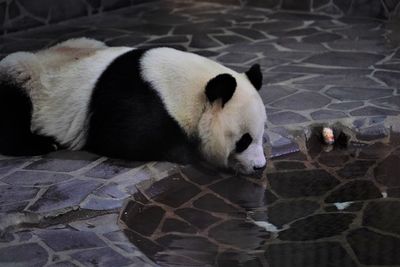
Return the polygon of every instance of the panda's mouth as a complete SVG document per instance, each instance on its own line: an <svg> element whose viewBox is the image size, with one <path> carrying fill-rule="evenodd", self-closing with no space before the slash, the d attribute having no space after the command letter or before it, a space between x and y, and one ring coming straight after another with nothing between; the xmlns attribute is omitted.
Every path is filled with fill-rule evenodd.
<svg viewBox="0 0 400 267"><path fill-rule="evenodd" d="M252 168L247 167L238 160L235 158L233 154L231 154L228 159L228 168L235 172L236 176L238 174L250 174L254 172Z"/></svg>

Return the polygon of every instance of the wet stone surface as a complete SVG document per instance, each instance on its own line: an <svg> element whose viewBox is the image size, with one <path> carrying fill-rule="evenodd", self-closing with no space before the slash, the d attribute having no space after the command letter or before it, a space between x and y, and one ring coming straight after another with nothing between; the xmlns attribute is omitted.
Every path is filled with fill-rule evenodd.
<svg viewBox="0 0 400 267"><path fill-rule="evenodd" d="M209 186L203 186L203 180L199 179L197 184L190 176L191 172L199 177L200 169L192 165L190 172L181 177L179 171L170 177L180 177L199 189L188 198L183 189L172 188L176 181L169 179L156 182L151 185L152 191L158 193L143 199L132 199L121 214L121 225L130 233L135 233L136 238L131 240L152 260L161 265L176 265L185 262L185 266L198 266L204 264L216 266L266 266L357 266L361 263L367 265L399 265L397 251L400 238L399 218L400 202L397 187L383 184L379 181L381 164L384 160L398 153L398 134L391 134L384 143L380 139L366 143L348 141L347 147L334 146L332 151L325 151L320 141L311 137L306 145L310 150L274 157L270 161L268 167L261 177L233 176L217 177ZM178 207L163 204L169 195L186 200ZM158 216L148 217L148 212L153 214L157 206L162 211ZM132 211L131 205L141 207ZM148 225L143 225L143 221L148 221ZM172 255L184 256L184 259Z"/></svg>
<svg viewBox="0 0 400 267"><path fill-rule="evenodd" d="M258 175L244 176L221 172L207 166L184 166L163 162L130 162L102 157L85 152L58 151L44 156L21 158L0 157L0 266L177 266L280 266L399 266L400 232L399 223L400 182L398 178L400 157L399 138L388 138L390 121L399 121L400 54L399 46L391 40L389 28L385 21L369 19L340 18L334 5L345 11L351 7L346 1L271 1L271 8L280 5L301 10L307 5L335 16L279 11L252 7L265 6L265 2L248 0L243 7L198 1L186 2L167 0L144 4L22 32L5 35L0 38L0 58L18 50L33 51L70 38L85 36L105 41L109 45L142 47L169 46L196 53L221 62L242 73L255 63L261 64L264 78L263 88L260 92L268 114L264 139L269 169ZM291 132L292 127L307 128L314 123L332 123L347 122L355 131L356 140L346 148L325 152L318 141L304 146ZM86 1L94 6L100 6L100 1ZM17 1L8 1L11 7ZM122 1L108 1L117 4Z"/></svg>

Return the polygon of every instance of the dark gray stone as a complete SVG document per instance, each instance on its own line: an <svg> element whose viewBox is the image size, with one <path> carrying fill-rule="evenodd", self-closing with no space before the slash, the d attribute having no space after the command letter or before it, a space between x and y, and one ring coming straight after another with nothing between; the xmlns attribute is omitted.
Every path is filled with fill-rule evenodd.
<svg viewBox="0 0 400 267"><path fill-rule="evenodd" d="M20 42L22 41L9 42L3 45L1 49L2 54L3 53L10 53L20 51L33 51L44 48L50 42L47 40L29 40L29 42Z"/></svg>
<svg viewBox="0 0 400 267"><path fill-rule="evenodd" d="M333 42L329 42L327 45L334 50L346 51L361 52L386 53L390 52L389 51L389 50L385 44L385 41L381 39L376 39L358 40L346 39L342 39L340 40L336 40ZM376 65L379 66L381 65Z"/></svg>
<svg viewBox="0 0 400 267"><path fill-rule="evenodd" d="M99 158L99 156L87 152L81 151L57 151L49 154L44 158L29 165L24 169L39 170L44 170L62 172L69 172L74 171L86 166L93 161Z"/></svg>
<svg viewBox="0 0 400 267"><path fill-rule="evenodd" d="M151 23L139 23L134 21L130 24L126 24L120 25L118 26L118 30L126 30L143 35L149 36L150 35L165 35L169 33L173 27L166 25Z"/></svg>
<svg viewBox="0 0 400 267"><path fill-rule="evenodd" d="M293 243L273 244L266 247L265 255L270 267L291 267L295 266L304 267L330 267L334 266L349 267L354 267L358 266L347 253L340 243L336 242L326 242L306 243L301 242L297 243Z"/></svg>
<svg viewBox="0 0 400 267"><path fill-rule="evenodd" d="M101 215L87 219L76 220L72 222L69 222L69 226L80 231L88 231L103 235L108 233L112 233L120 229L119 225L117 224L118 220L118 214L114 213L110 213L110 214Z"/></svg>
<svg viewBox="0 0 400 267"><path fill-rule="evenodd" d="M48 265L45 266L52 267L76 267L77 265L69 261L61 261Z"/></svg>
<svg viewBox="0 0 400 267"><path fill-rule="evenodd" d="M102 1L103 7L106 10L110 10L119 8L130 5L128 0L108 0L106 1Z"/></svg>
<svg viewBox="0 0 400 267"><path fill-rule="evenodd" d="M147 43L163 44L178 43L186 43L190 40L189 39L187 36L183 35L179 35L175 36L172 36L157 38Z"/></svg>
<svg viewBox="0 0 400 267"><path fill-rule="evenodd" d="M332 189L339 184L339 181L330 174L323 170L304 170L300 171L280 172L272 173L268 174L268 179L270 183L273 190L282 197L291 198L297 197L320 196L324 194L328 191Z"/></svg>
<svg viewBox="0 0 400 267"><path fill-rule="evenodd" d="M257 55L253 54L243 53L228 53L218 58L218 61L220 61L224 63L244 63L253 59L257 58Z"/></svg>
<svg viewBox="0 0 400 267"><path fill-rule="evenodd" d="M192 36L192 40L189 45L190 47L195 48L210 48L222 46L219 43L210 38L207 34L203 34L199 33L200 34L195 34Z"/></svg>
<svg viewBox="0 0 400 267"><path fill-rule="evenodd" d="M240 206L244 208L256 208L271 204L277 200L276 196L266 189L255 183L248 181L242 177L238 176L226 179L209 186L210 189L224 198L235 204Z"/></svg>
<svg viewBox="0 0 400 267"><path fill-rule="evenodd" d="M220 218L214 216L207 212L191 208L182 208L177 210L176 209L175 213L193 226L194 226L199 229L203 230L213 224L220 220Z"/></svg>
<svg viewBox="0 0 400 267"><path fill-rule="evenodd" d="M310 43L320 43L329 42L343 38L340 35L332 33L328 33L322 32L324 33L319 33L303 38L303 42Z"/></svg>
<svg viewBox="0 0 400 267"><path fill-rule="evenodd" d="M381 201L379 202L370 202L366 207L364 212L363 221L363 226L371 227L394 234L400 234L400 224L398 223L400 220L400 201Z"/></svg>
<svg viewBox="0 0 400 267"><path fill-rule="evenodd" d="M109 183L99 188L95 191L94 192L95 195L101 197L122 198L126 198L128 195L128 193L126 192L121 191L121 190L118 185L118 183Z"/></svg>
<svg viewBox="0 0 400 267"><path fill-rule="evenodd" d="M307 200L295 200L289 201L279 202L268 208L268 209L265 213L268 221L274 225L280 227L293 221L306 216L310 215L320 208L319 204L315 202Z"/></svg>
<svg viewBox="0 0 400 267"><path fill-rule="evenodd" d="M282 4L282 8L284 9L293 10L310 11L311 6L310 1L310 0L301 1L291 0L283 0Z"/></svg>
<svg viewBox="0 0 400 267"><path fill-rule="evenodd" d="M165 212L163 209L157 206L145 206L138 202L134 201L130 201L122 213L121 220L129 229L138 233L145 236L150 236L155 230L159 224Z"/></svg>
<svg viewBox="0 0 400 267"><path fill-rule="evenodd" d="M257 40L266 39L267 37L259 31L251 29L245 28L228 28L230 29L228 30L233 32L252 39L254 40Z"/></svg>
<svg viewBox="0 0 400 267"><path fill-rule="evenodd" d="M272 58L268 57L264 57L258 59L251 63L256 63L260 64L260 65L262 69L266 69L271 67L288 63L289 61L284 59Z"/></svg>
<svg viewBox="0 0 400 267"><path fill-rule="evenodd" d="M329 89L324 93L334 98L341 100L366 100L378 98L392 95L394 90L388 89L365 88L351 87L333 87Z"/></svg>
<svg viewBox="0 0 400 267"><path fill-rule="evenodd" d="M73 180L64 183L50 186L47 190L29 209L30 211L41 212L47 212L54 211L66 208L70 208L74 206L79 205L84 198L101 185L101 184L93 181Z"/></svg>
<svg viewBox="0 0 400 267"><path fill-rule="evenodd" d="M342 0L333 0L333 2L344 14L348 14L347 13L351 6L351 2L350 1Z"/></svg>
<svg viewBox="0 0 400 267"><path fill-rule="evenodd" d="M1 27L0 25L1 29L0 27L1 30L3 28L3 24L5 19L6 10L7 6L6 8L6 2L2 3L0 3L0 23Z"/></svg>
<svg viewBox="0 0 400 267"><path fill-rule="evenodd" d="M264 85L269 84L278 84L286 82L288 80L299 78L303 76L304 75L299 74L285 73L274 73L268 72L263 75L263 83Z"/></svg>
<svg viewBox="0 0 400 267"><path fill-rule="evenodd" d="M316 93L310 92L300 92L287 97L283 99L277 101L270 104L270 106L277 108L285 109L298 110L303 110L316 109L324 106L330 103L330 99L326 97Z"/></svg>
<svg viewBox="0 0 400 267"><path fill-rule="evenodd" d="M347 240L356 255L358 259L361 264L370 265L390 265L395 266L400 265L400 239L392 236L386 235L381 234L364 228L361 228L350 232L347 236Z"/></svg>
<svg viewBox="0 0 400 267"><path fill-rule="evenodd" d="M299 27L302 25L301 21L271 21L273 22L254 23L252 26L252 28L260 30L266 33L270 33L273 31L279 31L288 30L294 28Z"/></svg>
<svg viewBox="0 0 400 267"><path fill-rule="evenodd" d="M318 214L307 217L296 221L290 225L290 228L279 233L279 239L284 240L300 241L311 240L315 240L332 236L339 235L346 230L355 218L356 216L352 214L331 213L327 214Z"/></svg>
<svg viewBox="0 0 400 267"><path fill-rule="evenodd" d="M29 202L25 201L27 202L19 202L6 205L0 205L0 214L3 213L3 214L12 213L22 212L26 206L27 206Z"/></svg>
<svg viewBox="0 0 400 267"><path fill-rule="evenodd" d="M239 43L247 42L248 40L245 38L238 35L212 35L214 39L216 39L220 42L225 45L229 45Z"/></svg>
<svg viewBox="0 0 400 267"><path fill-rule="evenodd" d="M257 248L264 244L266 239L270 238L270 234L264 229L255 225L254 223L247 222L243 220L230 220L217 225L209 230L209 235L214 239L221 243L239 248L248 250Z"/></svg>
<svg viewBox="0 0 400 267"><path fill-rule="evenodd" d="M309 121L309 119L308 119L303 116L293 112L287 111L283 112L282 112L271 114L268 118L268 120L272 123L276 125L284 125L296 123L300 123Z"/></svg>
<svg viewBox="0 0 400 267"><path fill-rule="evenodd" d="M38 2L33 3L32 1L26 0L20 0L19 3L29 12L35 16L45 19L49 19L51 23L52 22L56 22L81 16L86 16L87 12L85 4L81 1L77 0L56 2L49 0L41 0Z"/></svg>
<svg viewBox="0 0 400 267"><path fill-rule="evenodd" d="M282 38L278 40L277 39L276 43L284 47L295 50L296 51L304 51L316 53L317 52L323 52L328 50L321 44L315 43L306 43L295 40L297 39L291 38Z"/></svg>
<svg viewBox="0 0 400 267"><path fill-rule="evenodd" d="M104 248L100 248L92 249L81 251L76 252L71 254L71 257L79 262L85 266L93 265L96 266L126 266L132 263L132 261L125 257L108 247Z"/></svg>
<svg viewBox="0 0 400 267"><path fill-rule="evenodd" d="M363 75L357 74L352 74L353 69L342 69L347 71L349 73L346 75L328 75L322 75L303 80L295 81L296 84L302 84L306 85L310 84L315 85L313 84L324 85L333 85L339 87L346 87L367 88L371 88L379 90L387 88L370 78Z"/></svg>
<svg viewBox="0 0 400 267"><path fill-rule="evenodd" d="M361 106L365 104L364 103L360 101L355 101L351 102L347 102L335 103L330 104L327 108L337 110L351 110L353 109Z"/></svg>
<svg viewBox="0 0 400 267"><path fill-rule="evenodd" d="M350 112L350 115L355 116L373 116L392 115L398 115L400 112L391 110L378 108L370 106L362 108Z"/></svg>
<svg viewBox="0 0 400 267"><path fill-rule="evenodd" d="M388 97L379 99L375 99L371 100L371 103L384 108L391 109L399 110L400 108L400 96L390 96L392 97Z"/></svg>
<svg viewBox="0 0 400 267"><path fill-rule="evenodd" d="M389 132L387 128L382 124L377 124L379 125L375 125L368 127L360 129L356 136L358 140L367 141L376 140L384 138L389 135Z"/></svg>
<svg viewBox="0 0 400 267"><path fill-rule="evenodd" d="M278 161L280 162L275 162L274 165L277 170L291 170L302 169L306 169L305 164L301 162L291 161Z"/></svg>
<svg viewBox="0 0 400 267"><path fill-rule="evenodd" d="M200 185L204 185L209 184L223 178L217 170L203 166L187 166L183 168L182 167L182 171L185 176L193 182Z"/></svg>
<svg viewBox="0 0 400 267"><path fill-rule="evenodd" d="M349 11L349 15L356 17L363 17L380 18L382 19L387 18L384 7L383 6L381 1L367 0L354 0L352 3L351 9Z"/></svg>
<svg viewBox="0 0 400 267"><path fill-rule="evenodd" d="M346 75L350 73L351 73L352 76L355 75L367 75L371 73L371 70L366 69L344 68L328 68L310 67L305 65L299 64L293 64L289 65L286 65L277 67L271 70L271 71L276 72L301 73L308 74L323 74L327 76L322 76L322 78L327 78L329 82L331 79L330 75Z"/></svg>
<svg viewBox="0 0 400 267"><path fill-rule="evenodd" d="M34 198L39 190L38 188L26 187L11 186L5 185L0 185L0 205L11 204L11 203L20 202L32 199Z"/></svg>
<svg viewBox="0 0 400 267"><path fill-rule="evenodd" d="M19 158L14 158L12 159L4 159L0 160L0 169L7 168L17 168L19 167L26 162L27 162L27 159Z"/></svg>
<svg viewBox="0 0 400 267"><path fill-rule="evenodd" d="M291 154L300 150L298 144L295 142L291 140L284 138L281 139L277 141L279 142L274 142L270 145L272 145L271 152L271 157L279 157L283 155ZM280 141L285 141L283 142Z"/></svg>
<svg viewBox="0 0 400 267"><path fill-rule="evenodd" d="M325 200L326 203L345 202L363 200L382 198L382 195L378 188L374 184L374 183L368 180L355 180L340 186L329 195Z"/></svg>
<svg viewBox="0 0 400 267"><path fill-rule="evenodd" d="M198 230L194 227L188 223L181 220L179 220L171 218L167 218L164 222L161 231L165 233L179 232L182 233L196 233Z"/></svg>
<svg viewBox="0 0 400 267"><path fill-rule="evenodd" d="M400 186L400 179L398 179L400 171L400 156L395 154L393 154L384 159L375 169L374 171L375 179L380 183L386 186L393 187Z"/></svg>
<svg viewBox="0 0 400 267"><path fill-rule="evenodd" d="M307 62L315 64L332 66L355 67L363 67L365 68L370 66L383 59L385 57L383 56L371 53L361 52L327 52L327 53L315 55L310 57L305 61Z"/></svg>
<svg viewBox="0 0 400 267"><path fill-rule="evenodd" d="M327 120L343 118L348 117L346 114L346 113L339 111L323 110L320 110L313 112L310 114L313 119L316 120Z"/></svg>
<svg viewBox="0 0 400 267"><path fill-rule="evenodd" d="M43 247L36 243L25 243L27 244L14 245L14 246L10 245L6 247L0 248L0 265L5 266L43 266L47 263L49 255Z"/></svg>
<svg viewBox="0 0 400 267"><path fill-rule="evenodd" d="M387 71L400 71L400 63L394 62L393 63L389 61L389 62L386 63L388 64L380 64L375 66L376 69L379 69ZM387 52L390 53L390 52L391 51Z"/></svg>
<svg viewBox="0 0 400 267"><path fill-rule="evenodd" d="M200 192L199 188L191 183L187 182L180 174L173 174L153 184L145 190L145 194L148 198L157 200L157 202L176 208L180 206L194 197Z"/></svg>
<svg viewBox="0 0 400 267"><path fill-rule="evenodd" d="M199 34L202 35L202 34L219 33L223 33L222 28L231 26L232 23L226 21L218 20L211 20L207 22L195 23L177 26L174 30L174 34L192 34L195 36Z"/></svg>
<svg viewBox="0 0 400 267"><path fill-rule="evenodd" d="M218 255L218 260L217 258L216 266L222 267L241 266L259 266L259 267L263 266L261 258L261 255L255 253L250 255L251 254L245 254L240 251L231 249L228 249Z"/></svg>
<svg viewBox="0 0 400 267"><path fill-rule="evenodd" d="M313 28L305 28L303 29L298 29L287 31L273 31L269 33L272 35L285 37L304 36L309 36L315 33L318 33L319 31Z"/></svg>
<svg viewBox="0 0 400 267"><path fill-rule="evenodd" d="M146 41L148 38L140 36L132 35L134 36L127 36L114 38L105 42L110 46L131 46L133 47Z"/></svg>
<svg viewBox="0 0 400 267"><path fill-rule="evenodd" d="M237 209L233 206L227 203L223 200L219 198L212 194L207 194L196 200L193 202L193 206L196 208L211 212L215 212L227 214L238 213Z"/></svg>
<svg viewBox="0 0 400 267"><path fill-rule="evenodd" d="M45 186L67 181L73 178L71 175L65 174L50 173L46 172L32 171L16 171L0 180L4 182L11 185L34 186Z"/></svg>
<svg viewBox="0 0 400 267"><path fill-rule="evenodd" d="M123 173L140 166L144 164L144 162L126 161L111 159L107 159L107 160L101 163L85 173L85 176L97 178L108 179Z"/></svg>
<svg viewBox="0 0 400 267"><path fill-rule="evenodd" d="M316 14L306 13L305 12L301 13L278 11L269 16L268 17L272 19L285 20L296 21L301 24L302 20L308 21L306 20L330 20L331 18L330 16L320 15Z"/></svg>
<svg viewBox="0 0 400 267"><path fill-rule="evenodd" d="M95 210L113 210L120 209L123 205L124 201L123 199L103 198L98 197L94 196L90 196L85 202L80 204L80 208L84 209Z"/></svg>
<svg viewBox="0 0 400 267"><path fill-rule="evenodd" d="M93 232L80 231L76 231L67 229L53 229L51 230L42 230L38 232L38 235L43 242L52 249L56 252L77 249L85 249L90 248L103 247L107 245Z"/></svg>
<svg viewBox="0 0 400 267"><path fill-rule="evenodd" d="M331 1L329 0L314 0L313 3L313 8L318 8L327 4Z"/></svg>
<svg viewBox="0 0 400 267"><path fill-rule="evenodd" d="M373 166L374 162L375 161L363 160L356 160L345 165L344 167L337 171L338 175L343 178L348 179L363 178L371 166Z"/></svg>
<svg viewBox="0 0 400 267"><path fill-rule="evenodd" d="M207 239L203 237L199 236L192 236L186 235L184 236L172 234L169 234L155 240L160 244L166 248L170 251L174 251L179 252L178 254L195 260L200 262L200 266L209 265L213 264L217 255L218 247Z"/></svg>

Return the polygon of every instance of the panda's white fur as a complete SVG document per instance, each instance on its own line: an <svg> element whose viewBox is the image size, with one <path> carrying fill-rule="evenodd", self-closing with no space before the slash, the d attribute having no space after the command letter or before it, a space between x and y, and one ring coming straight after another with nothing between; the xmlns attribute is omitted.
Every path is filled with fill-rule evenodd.
<svg viewBox="0 0 400 267"><path fill-rule="evenodd" d="M266 162L262 145L262 139L266 117L265 108L257 91L244 73L238 73L215 62L197 55L168 48L155 48L146 51L140 60L141 76L158 94L168 112L188 136L192 136L199 139L201 153L211 162L220 166L234 168L242 172L249 173L255 168L263 167ZM52 137L60 144L70 149L76 150L84 148L86 142L89 119L89 105L96 83L111 63L120 56L135 49L128 47L108 47L102 42L84 38L80 38L67 41L36 53L19 52L10 55L0 62L0 79L13 79L29 96L33 105L31 125L32 132ZM222 73L229 73L236 81L236 89L230 100L224 106L218 101L212 102L208 101L204 90L210 79ZM244 133L249 133L254 139L247 149L239 154L234 152L236 143Z"/></svg>

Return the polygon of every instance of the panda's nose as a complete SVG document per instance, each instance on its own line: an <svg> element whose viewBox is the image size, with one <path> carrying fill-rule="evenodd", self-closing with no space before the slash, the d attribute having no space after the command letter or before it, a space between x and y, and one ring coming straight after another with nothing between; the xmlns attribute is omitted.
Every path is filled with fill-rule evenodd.
<svg viewBox="0 0 400 267"><path fill-rule="evenodd" d="M259 171L265 169L266 168L266 164L262 165L264 166L253 166L253 170L255 171Z"/></svg>

